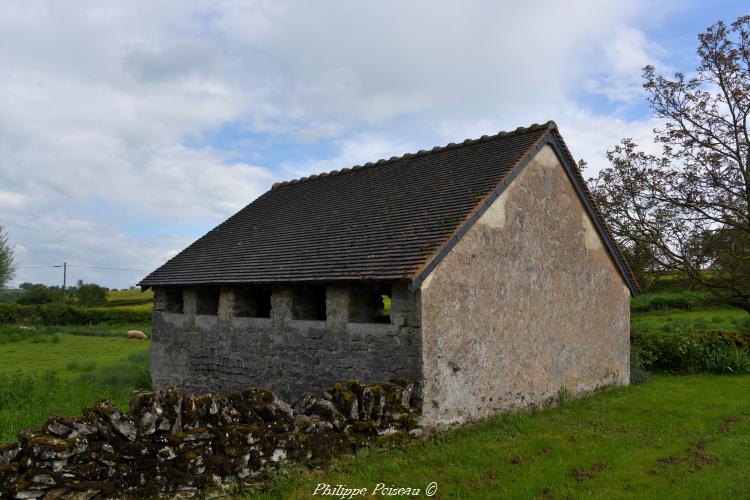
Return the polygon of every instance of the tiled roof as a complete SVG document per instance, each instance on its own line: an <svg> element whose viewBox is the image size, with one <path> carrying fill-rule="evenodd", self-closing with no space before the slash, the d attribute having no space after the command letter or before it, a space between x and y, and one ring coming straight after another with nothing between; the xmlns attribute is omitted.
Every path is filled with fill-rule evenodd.
<svg viewBox="0 0 750 500"><path fill-rule="evenodd" d="M553 121L446 146L354 167L280 183L198 240L140 282L143 287L162 285L318 281L413 279L437 253L529 152L552 134L561 141ZM615 249L616 259L622 259L619 250Z"/></svg>

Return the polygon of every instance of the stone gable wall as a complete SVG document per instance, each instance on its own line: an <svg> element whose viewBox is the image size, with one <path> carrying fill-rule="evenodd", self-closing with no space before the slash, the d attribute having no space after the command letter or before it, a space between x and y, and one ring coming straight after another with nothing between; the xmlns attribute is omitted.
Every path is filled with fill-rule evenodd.
<svg viewBox="0 0 750 500"><path fill-rule="evenodd" d="M305 394L312 393L337 381L350 379L371 380L388 380L392 378L406 378L418 381L414 392L418 399L420 387L418 377L421 372L421 345L418 300L405 283L393 283L392 288L391 324L349 322L350 285L328 284L326 291L326 321L295 320L292 313L294 290L289 286L274 286L271 297L271 318L237 317L233 315L235 295L232 287L222 287L217 316L196 315L196 290L185 288L183 296L183 314L165 312L166 290L156 290L152 333L151 370L154 389L172 385L193 393L230 391L249 386L267 388L292 403Z"/></svg>
<svg viewBox="0 0 750 500"><path fill-rule="evenodd" d="M423 282L421 289L423 374L423 412L426 425L455 423L484 417L502 410L540 404L554 399L562 387L574 395L603 386L629 383L629 292L559 160L550 145L542 149Z"/></svg>

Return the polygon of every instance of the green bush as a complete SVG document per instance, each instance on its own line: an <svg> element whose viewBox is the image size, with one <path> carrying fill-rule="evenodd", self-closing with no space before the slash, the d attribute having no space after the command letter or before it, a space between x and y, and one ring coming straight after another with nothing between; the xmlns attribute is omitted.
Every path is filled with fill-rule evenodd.
<svg viewBox="0 0 750 500"><path fill-rule="evenodd" d="M36 305L0 304L0 324L16 324L20 323L40 325L90 325L102 323L124 324L131 323L149 323L151 319L151 311L87 308L68 304L52 303Z"/></svg>
<svg viewBox="0 0 750 500"><path fill-rule="evenodd" d="M63 300L63 296L61 292L47 288L46 286L39 284L38 285L34 285L28 289L18 298L16 302L23 305L36 305L50 303Z"/></svg>
<svg viewBox="0 0 750 500"><path fill-rule="evenodd" d="M631 305L631 312L645 312L657 310L678 309L688 310L694 305L691 301L685 298L677 297L659 297L657 296L644 303L635 303Z"/></svg>
<svg viewBox="0 0 750 500"><path fill-rule="evenodd" d="M630 384L637 385L649 382L651 379L651 373L645 369L643 360L641 358L638 352L632 351L630 358Z"/></svg>
<svg viewBox="0 0 750 500"><path fill-rule="evenodd" d="M632 357L640 361L644 370L651 371L683 374L704 372L717 373L750 373L750 334L733 332L677 333L652 332L637 334L632 337Z"/></svg>
<svg viewBox="0 0 750 500"><path fill-rule="evenodd" d="M81 281L79 281L75 294L80 304L87 306L99 306L107 304L107 289L96 284L92 283L85 284Z"/></svg>
<svg viewBox="0 0 750 500"><path fill-rule="evenodd" d="M747 352L736 347L730 347L721 349L711 348L706 349L705 357L706 365L705 367L706 371L714 373L735 373L739 374L746 373L750 373L750 356Z"/></svg>

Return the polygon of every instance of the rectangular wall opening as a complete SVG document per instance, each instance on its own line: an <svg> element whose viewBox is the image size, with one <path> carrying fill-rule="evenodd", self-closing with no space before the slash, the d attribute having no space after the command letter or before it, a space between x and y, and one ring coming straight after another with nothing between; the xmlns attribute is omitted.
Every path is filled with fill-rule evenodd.
<svg viewBox="0 0 750 500"><path fill-rule="evenodd" d="M196 289L196 314L201 315L217 315L220 292L218 287L203 286Z"/></svg>
<svg viewBox="0 0 750 500"><path fill-rule="evenodd" d="M182 314L183 312L183 289L178 287L169 287L164 289L165 301L164 312Z"/></svg>
<svg viewBox="0 0 750 500"><path fill-rule="evenodd" d="M325 285L305 285L293 288L292 299L292 319L303 320L326 320L326 289Z"/></svg>
<svg viewBox="0 0 750 500"><path fill-rule="evenodd" d="M390 284L366 284L364 285L353 285L350 290L349 313L349 322L358 323L390 323L390 313L392 292Z"/></svg>
<svg viewBox="0 0 750 500"><path fill-rule="evenodd" d="M271 309L271 286L245 286L234 288L234 316L239 317L250 317L269 318Z"/></svg>

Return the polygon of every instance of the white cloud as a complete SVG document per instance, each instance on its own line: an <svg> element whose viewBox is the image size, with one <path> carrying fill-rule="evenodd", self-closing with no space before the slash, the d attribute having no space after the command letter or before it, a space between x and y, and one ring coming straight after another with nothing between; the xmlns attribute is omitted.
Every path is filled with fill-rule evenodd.
<svg viewBox="0 0 750 500"><path fill-rule="evenodd" d="M557 120L576 155L592 162L624 135L640 135L652 125L596 114L578 102L582 82L590 81L588 90L618 102L630 102L643 63L653 61L659 50L636 25L642 17L659 15L645 0L529 2L525 3L424 1L398 2L200 0L188 4L174 0L142 0L120 3L44 1L18 1L0 3L0 205L3 221L28 262L57 262L66 257L79 263L151 269L208 228L265 191L275 179L331 170L548 119ZM260 134L308 150L310 159L265 166L245 140L242 154L210 138L226 124L236 124L246 134ZM124 285L136 279L100 275L105 283ZM335 150L324 155L315 150L320 141L329 141Z"/></svg>
<svg viewBox="0 0 750 500"><path fill-rule="evenodd" d="M298 178L318 173L341 169L376 161L383 158L387 159L393 156L400 156L408 152L414 152L421 148L416 143L402 141L383 135L368 133L361 133L337 142L337 152L335 156L301 162L289 163L284 163L281 168L285 178Z"/></svg>
<svg viewBox="0 0 750 500"><path fill-rule="evenodd" d="M620 26L612 30L611 38L604 43L604 73L585 82L587 90L606 96L610 101L631 103L644 97L641 78L642 68L648 65L659 66L663 72L668 69L658 58L665 54L665 50L657 44L648 40L644 32L634 28L625 26Z"/></svg>

